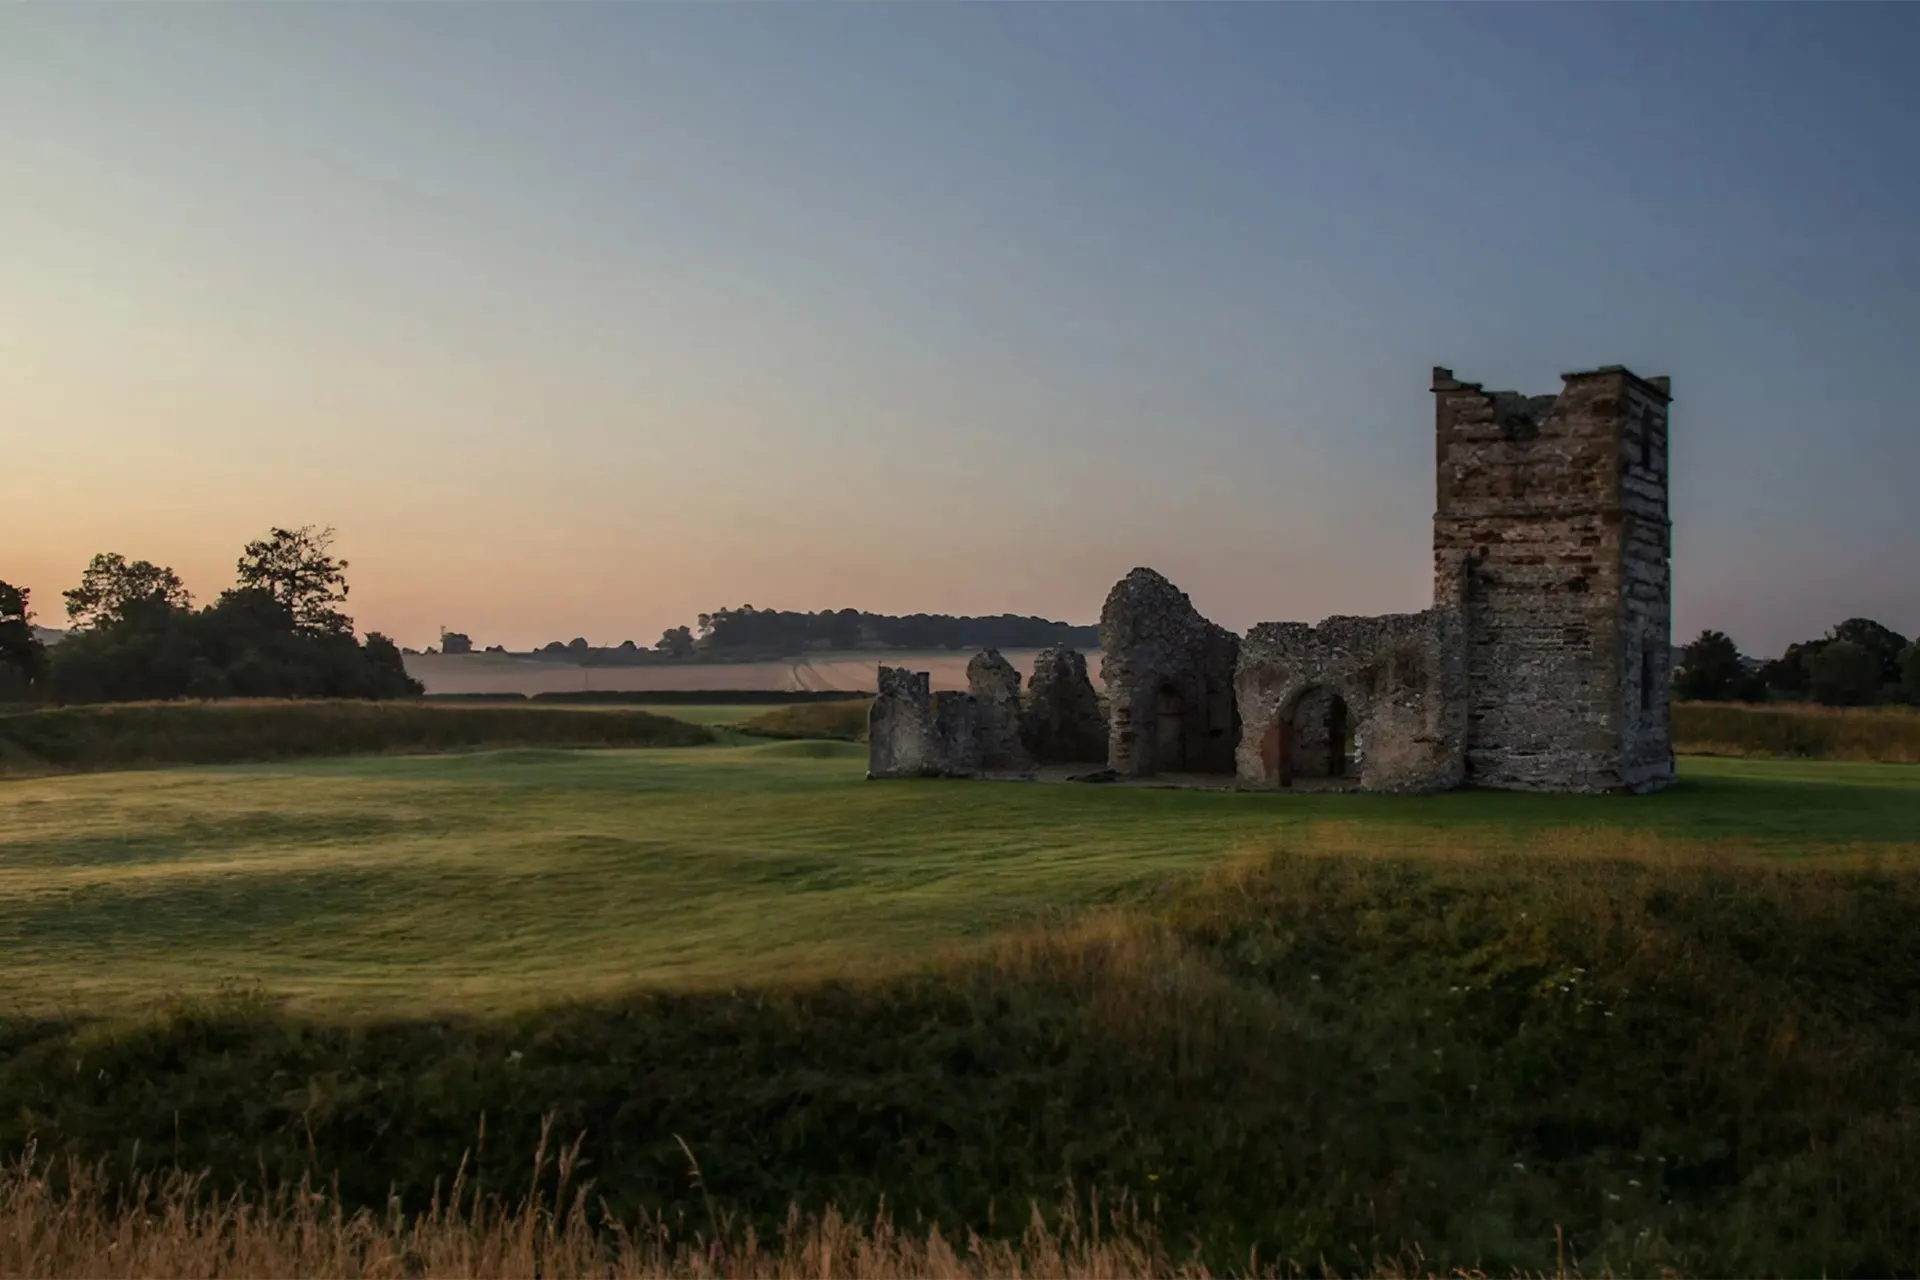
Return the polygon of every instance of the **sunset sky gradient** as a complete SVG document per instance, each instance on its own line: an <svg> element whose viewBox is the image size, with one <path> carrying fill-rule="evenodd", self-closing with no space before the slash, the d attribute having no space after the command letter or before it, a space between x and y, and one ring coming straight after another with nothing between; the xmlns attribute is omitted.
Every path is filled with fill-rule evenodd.
<svg viewBox="0 0 1920 1280"><path fill-rule="evenodd" d="M1500 387L1551 392L1563 370L1613 363L1672 378L1677 633L1717 626L1762 654L1858 613L1920 631L1920 163L1920 6L76 4L0 7L0 578L31 587L45 624L96 550L171 563L203 599L229 584L240 545L277 523L337 525L360 625L424 646L444 623L483 643L640 642L717 605L1095 617L1108 585L1136 563L1158 567L1226 625L1426 607L1433 480L1431 365Z"/></svg>

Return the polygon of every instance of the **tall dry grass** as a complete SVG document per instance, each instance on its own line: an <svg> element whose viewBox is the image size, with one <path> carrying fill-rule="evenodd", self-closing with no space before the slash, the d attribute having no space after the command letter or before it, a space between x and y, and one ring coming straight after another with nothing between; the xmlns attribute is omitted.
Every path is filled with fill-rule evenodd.
<svg viewBox="0 0 1920 1280"><path fill-rule="evenodd" d="M1747 757L1774 757L1892 763L1920 763L1920 712L1900 707L1832 708L1810 704L1760 705L1718 703L1676 703L1672 709L1672 728L1675 750L1689 754Z"/></svg>
<svg viewBox="0 0 1920 1280"><path fill-rule="evenodd" d="M938 1227L905 1227L884 1211L862 1221L831 1209L810 1217L794 1209L774 1239L763 1239L750 1226L733 1231L717 1212L703 1227L645 1217L623 1223L575 1177L578 1148L560 1152L554 1193L530 1193L512 1205L477 1194L461 1173L422 1212L347 1210L336 1195L309 1182L253 1194L214 1194L203 1178L174 1174L116 1186L99 1167L41 1165L30 1154L0 1173L0 1277L203 1278L286 1276L355 1278L589 1276L627 1278L846 1277L850 1280L1024 1276L1087 1277L1208 1276L1205 1267L1174 1261L1136 1205L1063 1209L1050 1224L1036 1207L1019 1235L947 1237ZM1280 1274L1252 1257L1240 1275ZM1406 1274L1398 1263L1377 1268L1379 1276ZM535 1157L534 1186L541 1182L545 1154Z"/></svg>

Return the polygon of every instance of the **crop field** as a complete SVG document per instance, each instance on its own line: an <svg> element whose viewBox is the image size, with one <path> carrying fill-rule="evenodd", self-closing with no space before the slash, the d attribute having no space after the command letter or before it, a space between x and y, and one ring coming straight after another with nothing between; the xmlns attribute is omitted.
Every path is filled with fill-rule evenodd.
<svg viewBox="0 0 1920 1280"><path fill-rule="evenodd" d="M762 743L727 734L728 746L586 752L540 748L413 758L370 757L18 780L0 785L0 949L8 958L7 998L22 1010L122 1007L162 993L252 983L304 1005L371 1010L491 1009L642 985L719 984L902 964L926 952L1157 888L1248 846L1395 854L1438 848L1532 851L1545 858L1627 852L1843 862L1912 859L1920 836L1920 770L1901 766L1687 759L1681 787L1647 798L1577 798L1465 793L1429 797L1283 796L1015 783L864 782L864 747L818 740ZM732 709L681 707L673 713L726 724Z"/></svg>
<svg viewBox="0 0 1920 1280"><path fill-rule="evenodd" d="M820 651L789 660L733 663L685 663L633 666L581 666L513 658L503 655L407 655L407 672L424 683L428 694L550 693L597 690L708 690L873 691L879 663L928 671L934 689L964 689L972 650L870 651ZM1007 650L1003 655L1024 674L1029 673L1037 650ZM1090 669L1098 672L1098 651L1087 654Z"/></svg>

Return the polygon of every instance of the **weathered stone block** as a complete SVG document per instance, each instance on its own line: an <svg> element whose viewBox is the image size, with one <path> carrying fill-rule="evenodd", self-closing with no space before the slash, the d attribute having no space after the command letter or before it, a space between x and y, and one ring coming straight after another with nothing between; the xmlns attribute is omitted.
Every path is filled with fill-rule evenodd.
<svg viewBox="0 0 1920 1280"><path fill-rule="evenodd" d="M1102 671L1110 714L1109 766L1124 776L1144 776L1166 772L1231 773L1240 726L1232 686L1239 652L1239 638L1200 615L1185 593L1152 569L1135 568L1112 589L1103 608L1100 626L1103 656Z"/></svg>
<svg viewBox="0 0 1920 1280"><path fill-rule="evenodd" d="M975 702L975 739L980 767L985 770L1023 772L1031 769L1034 760L1022 738L1022 720L1021 677L1019 671L996 650L988 649L972 658L967 669L969 691Z"/></svg>

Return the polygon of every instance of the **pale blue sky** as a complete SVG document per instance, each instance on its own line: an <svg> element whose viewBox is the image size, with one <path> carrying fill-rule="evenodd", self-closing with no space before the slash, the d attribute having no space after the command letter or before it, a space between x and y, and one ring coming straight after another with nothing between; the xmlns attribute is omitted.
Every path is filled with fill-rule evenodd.
<svg viewBox="0 0 1920 1280"><path fill-rule="evenodd" d="M1428 599L1433 364L1497 386L1549 392L1563 370L1612 363L1674 378L1676 630L1716 626L1764 652L1856 613L1920 631L1920 426L1910 385L1920 344L1919 7L1895 5L75 4L0 7L0 576L33 586L46 616L97 549L172 562L204 596L224 586L239 545L271 523L334 522L354 566L356 617L419 645L443 622L491 643L641 640L716 604L1094 616L1109 584L1136 563L1159 567L1225 624L1423 608Z"/></svg>

